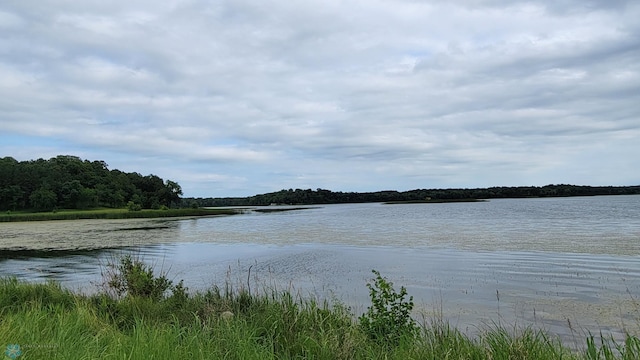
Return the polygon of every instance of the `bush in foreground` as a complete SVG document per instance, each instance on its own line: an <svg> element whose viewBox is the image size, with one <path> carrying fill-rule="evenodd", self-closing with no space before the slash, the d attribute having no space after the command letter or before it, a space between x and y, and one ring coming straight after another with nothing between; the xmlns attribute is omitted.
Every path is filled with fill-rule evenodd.
<svg viewBox="0 0 640 360"><path fill-rule="evenodd" d="M411 318L411 312L414 306L413 297L410 297L408 301L404 299L407 295L406 288L401 287L399 294L393 287L393 283L382 277L378 271L372 270L376 277L373 284L367 284L372 304L368 309L366 313L359 318L359 324L362 331L371 339L383 345L392 346L396 346L403 340L411 342L417 337L419 330L414 319Z"/></svg>

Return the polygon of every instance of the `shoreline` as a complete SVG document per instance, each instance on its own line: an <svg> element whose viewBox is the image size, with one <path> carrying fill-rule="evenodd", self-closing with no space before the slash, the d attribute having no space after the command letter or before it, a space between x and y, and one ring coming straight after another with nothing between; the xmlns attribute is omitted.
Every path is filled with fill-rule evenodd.
<svg viewBox="0 0 640 360"><path fill-rule="evenodd" d="M106 209L84 210L65 210L54 212L29 212L7 213L0 215L0 223L5 222L49 221L66 220L95 219L123 219L146 218L192 217L216 216L225 215L234 215L242 213L237 209L214 209L198 208L196 209L187 208L183 209L175 209L161 210L145 209L138 211L130 211L126 209Z"/></svg>

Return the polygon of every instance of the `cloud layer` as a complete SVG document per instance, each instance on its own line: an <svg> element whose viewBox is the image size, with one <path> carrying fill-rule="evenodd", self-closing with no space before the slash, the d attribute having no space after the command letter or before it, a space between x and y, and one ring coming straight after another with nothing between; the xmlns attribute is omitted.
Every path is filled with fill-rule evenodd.
<svg viewBox="0 0 640 360"><path fill-rule="evenodd" d="M566 0L560 1L393 1L373 0L292 2L283 0L185 1L159 2L145 1L40 1L4 1L0 8L0 152L21 160L67 154L106 161L113 168L154 174L180 182L188 196L222 196L247 195L286 188L326 188L345 191L565 183L593 185L639 185L640 114L640 3L633 1Z"/></svg>

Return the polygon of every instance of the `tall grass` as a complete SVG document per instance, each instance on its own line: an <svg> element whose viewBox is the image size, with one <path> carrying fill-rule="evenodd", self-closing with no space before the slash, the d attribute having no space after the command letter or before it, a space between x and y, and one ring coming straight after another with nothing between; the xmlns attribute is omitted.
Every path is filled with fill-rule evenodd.
<svg viewBox="0 0 640 360"><path fill-rule="evenodd" d="M64 210L53 212L14 212L0 213L0 222L37 221L62 220L93 219L118 219L141 218L154 218L171 217L194 216L231 215L239 213L235 210L231 209L181 208L183 209L176 209L156 210L148 209L137 211L130 211L126 209L107 209L85 210Z"/></svg>
<svg viewBox="0 0 640 360"><path fill-rule="evenodd" d="M0 279L0 342L0 351L10 344L18 344L22 353L19 359L249 359L531 359L637 359L640 354L640 339L630 335L621 343L592 336L586 339L585 351L571 350L546 333L532 329L510 331L497 325L486 329L474 337L469 337L442 320L434 319L419 326L417 333L407 332L392 343L382 343L368 332L348 309L338 303L319 302L284 291L275 290L250 293L242 287L234 288L228 284L221 288L215 286L204 292L191 293L174 286L161 297L127 293L116 296L104 292L89 296L72 293L55 283L29 284L12 279Z"/></svg>

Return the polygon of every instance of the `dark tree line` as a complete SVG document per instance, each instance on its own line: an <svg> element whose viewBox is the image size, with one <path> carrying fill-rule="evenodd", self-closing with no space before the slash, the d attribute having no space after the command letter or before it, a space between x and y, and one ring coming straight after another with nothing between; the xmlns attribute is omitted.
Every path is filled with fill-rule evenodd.
<svg viewBox="0 0 640 360"><path fill-rule="evenodd" d="M126 173L119 170L109 170L105 161L90 161L67 155L62 155L46 160L42 159L26 161L18 161L11 157L0 158L0 210L23 210L50 211L56 209L85 209L99 207L121 208L130 203L143 208L159 208L163 206L171 207L180 203L182 191L177 183L169 180L165 181L156 175L144 176L138 173Z"/></svg>
<svg viewBox="0 0 640 360"><path fill-rule="evenodd" d="M310 204L331 204L399 201L411 201L431 199L435 200L462 199L526 198L531 197L558 197L608 195L623 195L640 194L640 186L606 187L581 186L562 184L558 185L548 185L540 187L531 186L525 187L498 187L467 189L419 189L402 192L392 191L366 192L362 193L352 192L333 192L329 190L319 189L314 190L310 189L290 189L247 197L225 198L183 198L184 205L191 204L208 207L217 206L257 206L275 204L289 204L293 205Z"/></svg>

